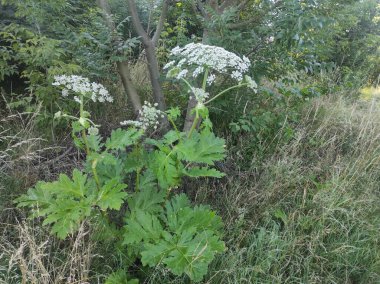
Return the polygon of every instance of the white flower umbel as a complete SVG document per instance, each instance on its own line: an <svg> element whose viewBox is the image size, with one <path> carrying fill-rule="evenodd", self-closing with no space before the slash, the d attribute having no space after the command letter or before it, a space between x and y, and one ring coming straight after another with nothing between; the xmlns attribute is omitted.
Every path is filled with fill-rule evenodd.
<svg viewBox="0 0 380 284"><path fill-rule="evenodd" d="M176 47L170 52L171 56L177 58L164 66L164 69L175 68L179 68L177 79L181 79L188 74L195 78L204 72L204 69L213 70L219 73L227 75L239 82L243 80L243 75L248 71L251 64L248 58L244 56L241 59L239 56L220 47L201 44L202 43L190 43L183 47ZM207 82L210 86L215 81L215 75L211 75ZM187 69L189 71L182 72Z"/></svg>
<svg viewBox="0 0 380 284"><path fill-rule="evenodd" d="M249 76L245 75L247 76L244 76L244 79L247 84L247 86L256 92L257 88L258 87L256 82Z"/></svg>
<svg viewBox="0 0 380 284"><path fill-rule="evenodd" d="M160 118L164 118L164 112L161 111L156 108L159 105L156 103L152 105L152 104L144 100L144 104L139 112L139 116L138 120L127 120L119 123L124 126L129 125L144 130L144 131L152 127L155 129L158 127Z"/></svg>
<svg viewBox="0 0 380 284"><path fill-rule="evenodd" d="M55 80L51 85L58 86L63 86L62 93L62 97L67 97L70 92L81 95L81 96L86 97L96 102L112 102L113 99L103 85L94 82L90 82L89 79L81 76L73 75L69 76L63 75L53 77ZM74 96L74 100L80 103L80 100L78 96Z"/></svg>
<svg viewBox="0 0 380 284"><path fill-rule="evenodd" d="M191 91L195 98L197 102L199 107L204 105L204 103L209 96L209 93L200 88L193 88L195 87L191 88Z"/></svg>

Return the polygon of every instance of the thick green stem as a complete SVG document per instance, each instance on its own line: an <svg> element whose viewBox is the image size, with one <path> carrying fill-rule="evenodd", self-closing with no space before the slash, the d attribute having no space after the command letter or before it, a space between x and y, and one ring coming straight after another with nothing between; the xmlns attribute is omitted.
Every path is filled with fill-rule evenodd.
<svg viewBox="0 0 380 284"><path fill-rule="evenodd" d="M94 160L91 166L93 175L97 186L98 190L101 188L99 178L96 170L97 160ZM83 129L81 131L82 138L85 145L86 154L88 157L91 153L89 146L89 144L87 138L86 131L87 130ZM84 118L84 111L83 100L83 96L81 96L80 99L80 118Z"/></svg>
<svg viewBox="0 0 380 284"><path fill-rule="evenodd" d="M191 85L186 79L182 78L182 82L183 80L188 87L190 91L191 91L193 87Z"/></svg>
<svg viewBox="0 0 380 284"><path fill-rule="evenodd" d="M243 84L236 85L226 89L221 92L209 100L204 103L204 105L205 105L211 102L222 95L229 91L233 89L239 88L245 86L249 85L247 83L243 83Z"/></svg>
<svg viewBox="0 0 380 284"><path fill-rule="evenodd" d="M175 123L169 115L168 118L168 119L170 123L171 123L176 132L177 136L180 141L181 138L180 133Z"/></svg>
<svg viewBox="0 0 380 284"><path fill-rule="evenodd" d="M206 88L207 80L209 71L208 67L207 69L206 67L203 80L202 84L202 88L205 92Z"/></svg>
<svg viewBox="0 0 380 284"><path fill-rule="evenodd" d="M139 190L140 175L141 169L137 169L136 172L136 178L135 191L138 192Z"/></svg>
<svg viewBox="0 0 380 284"><path fill-rule="evenodd" d="M90 150L88 142L87 137L85 130L82 130L81 133L83 141L85 145L85 149L87 157L89 154L90 156Z"/></svg>
<svg viewBox="0 0 380 284"><path fill-rule="evenodd" d="M99 190L101 188L99 179L96 168L97 164L97 160L95 159L92 163L92 170L94 177L96 183Z"/></svg>
<svg viewBox="0 0 380 284"><path fill-rule="evenodd" d="M90 155L90 151L88 142L85 129L84 128L81 132L83 141L85 145L85 148L87 156ZM80 118L83 118L84 116L84 111L83 100L83 96L81 96L80 99Z"/></svg>
<svg viewBox="0 0 380 284"><path fill-rule="evenodd" d="M198 110L199 109L195 108L196 113L195 118L193 122L193 123L188 135L188 138L190 138L193 132L197 126L198 122L200 117L199 116Z"/></svg>

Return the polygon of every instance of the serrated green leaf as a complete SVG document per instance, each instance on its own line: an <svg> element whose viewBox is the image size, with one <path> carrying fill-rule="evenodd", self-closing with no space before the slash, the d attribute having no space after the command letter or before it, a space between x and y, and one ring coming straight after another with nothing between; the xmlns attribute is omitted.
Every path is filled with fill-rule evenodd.
<svg viewBox="0 0 380 284"><path fill-rule="evenodd" d="M167 132L164 136L164 143L170 145L174 143L179 140L181 136L179 132L175 131L172 130L172 131Z"/></svg>
<svg viewBox="0 0 380 284"><path fill-rule="evenodd" d="M220 178L224 176L225 176L225 174L213 168L201 167L203 168L197 167L193 167L193 168L186 170L183 171L184 174L188 176L197 178L198 177L213 177Z"/></svg>
<svg viewBox="0 0 380 284"><path fill-rule="evenodd" d="M101 137L98 135L88 135L87 138L88 145L91 150L97 152L101 151L100 150L104 145L105 144L101 143Z"/></svg>
<svg viewBox="0 0 380 284"><path fill-rule="evenodd" d="M213 165L215 161L222 160L225 156L225 143L224 139L218 138L211 132L207 130L203 130L200 134L194 132L191 137L182 141L176 147L178 154L180 159L190 162L201 163L205 163L211 165Z"/></svg>
<svg viewBox="0 0 380 284"><path fill-rule="evenodd" d="M207 272L208 266L213 259L216 253L224 251L224 244L218 237L214 235L212 231L205 231L197 233L189 231L183 231L178 237L173 236L171 240L161 240L155 244L146 244L143 251L141 253L142 257L141 260L144 265L154 266L160 263L164 263L174 274L179 275L186 274L194 281L200 281Z"/></svg>
<svg viewBox="0 0 380 284"><path fill-rule="evenodd" d="M162 204L164 203L166 194L164 191L157 191L156 189L148 187L142 187L139 191L135 193L128 198L128 202L129 210L133 212L138 210L150 213L158 213L163 211Z"/></svg>
<svg viewBox="0 0 380 284"><path fill-rule="evenodd" d="M120 208L127 196L127 194L124 190L127 186L128 185L119 183L119 180L115 178L116 179L109 180L103 185L99 192L98 196L97 205L103 210L112 209L119 210Z"/></svg>
<svg viewBox="0 0 380 284"><path fill-rule="evenodd" d="M65 195L76 197L84 197L86 191L86 187L87 175L83 174L78 170L74 168L72 180L65 174L60 174L59 180L51 183L46 183L42 186L45 190L49 190L60 196Z"/></svg>
<svg viewBox="0 0 380 284"><path fill-rule="evenodd" d="M94 200L89 197L94 185L91 179L89 182L86 175L82 174L79 170L75 169L71 180L67 175L61 174L58 181L52 182L39 182L34 189L29 189L28 194L18 198L19 206L38 207L34 212L33 217L42 216L46 216L43 225L52 225L51 232L55 234L60 238L63 239L69 234L74 232L85 218L90 215Z"/></svg>
<svg viewBox="0 0 380 284"><path fill-rule="evenodd" d="M194 281L200 281L207 272L208 265L213 259L216 253L221 252L225 249L224 243L220 239L219 231L222 226L221 219L215 213L205 206L190 207L190 203L186 195L180 194L165 203L165 217L163 218L168 230L163 231L160 239L152 240L143 243L143 249L141 253L143 265L155 266L163 262L174 274L179 275L186 274Z"/></svg>
<svg viewBox="0 0 380 284"><path fill-rule="evenodd" d="M107 152L97 153L93 152L87 158L87 163L86 167L87 171L91 171L92 166L94 161L96 161L96 168L98 176L101 180L105 180L112 179L116 177L121 182L123 175L123 171L124 169L122 161L117 157L112 154Z"/></svg>
<svg viewBox="0 0 380 284"><path fill-rule="evenodd" d="M173 107L166 111L167 114L170 119L174 121L181 115L180 109L177 107Z"/></svg>
<svg viewBox="0 0 380 284"><path fill-rule="evenodd" d="M151 170L148 169L141 174L140 175L139 188L142 189L156 189L157 187L156 178L154 174Z"/></svg>
<svg viewBox="0 0 380 284"><path fill-rule="evenodd" d="M196 231L213 230L216 234L222 228L223 224L221 219L214 211L210 210L208 206L196 206L193 208L190 207L190 202L185 194L180 194L175 196L169 201L165 202L166 217L165 221L167 225L171 232L179 233L182 230L192 231Z"/></svg>
<svg viewBox="0 0 380 284"><path fill-rule="evenodd" d="M19 198L15 199L15 203L17 203L17 207L31 207L38 206L42 208L52 203L54 197L52 191L43 186L47 184L46 182L38 182L34 188L32 188L28 189L27 194L21 195Z"/></svg>
<svg viewBox="0 0 380 284"><path fill-rule="evenodd" d="M140 138L142 136L143 132L139 130L131 128L127 130L125 130L118 128L120 129L113 130L111 134L110 138L108 138L105 145L108 150L123 150L128 146L135 144Z"/></svg>
<svg viewBox="0 0 380 284"><path fill-rule="evenodd" d="M52 233L57 235L61 239L66 238L69 234L74 232L80 225L84 218L90 215L91 211L91 205L84 201L80 201L80 202L68 199L64 199L62 200L58 200L50 206L49 205L47 217L44 221L43 225L53 224L51 230Z"/></svg>
<svg viewBox="0 0 380 284"><path fill-rule="evenodd" d="M121 269L110 274L107 278L105 282L105 284L138 284L139 282L139 280L135 279L130 279L128 274L125 270Z"/></svg>
<svg viewBox="0 0 380 284"><path fill-rule="evenodd" d="M159 185L162 189L165 189L179 185L181 172L182 172L183 164L177 164L175 160L171 156L170 154L168 155L161 151L155 151L151 157L149 166L152 170L156 177L158 181Z"/></svg>
<svg viewBox="0 0 380 284"><path fill-rule="evenodd" d="M148 138L144 140L146 144L155 146L161 151L167 154L171 152L171 148L166 144L164 140L157 140L149 138Z"/></svg>
<svg viewBox="0 0 380 284"><path fill-rule="evenodd" d="M76 133L81 132L79 131L86 129L77 121L73 121L71 125L72 127L72 132L74 133Z"/></svg>
<svg viewBox="0 0 380 284"><path fill-rule="evenodd" d="M143 241L147 242L160 239L163 229L160 222L157 217L149 213L139 210L135 210L132 218L128 218L127 224L125 227L124 240L123 244L135 244Z"/></svg>
<svg viewBox="0 0 380 284"><path fill-rule="evenodd" d="M138 170L144 167L146 162L146 151L141 147L139 147L134 149L129 153L128 153L126 158L124 162L124 170L127 174L128 173Z"/></svg>
<svg viewBox="0 0 380 284"><path fill-rule="evenodd" d="M171 250L175 249L175 246L166 240L160 240L159 242L154 244L148 243L144 245L144 249L141 253L142 258L141 259L143 265L145 266L147 265L151 267L155 266L163 261L166 256ZM172 236L170 236L171 240Z"/></svg>

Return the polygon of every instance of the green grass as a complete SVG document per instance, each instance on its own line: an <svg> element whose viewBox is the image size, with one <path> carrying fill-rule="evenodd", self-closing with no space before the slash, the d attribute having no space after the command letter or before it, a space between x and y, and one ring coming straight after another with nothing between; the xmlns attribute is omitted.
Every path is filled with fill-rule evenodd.
<svg viewBox="0 0 380 284"><path fill-rule="evenodd" d="M233 177L226 188L231 194L225 193L224 202L235 201L229 210L239 209L245 213L243 218L235 218L235 224L244 223L235 228L230 225L226 229L235 238L229 241L230 249L215 262L207 282L214 283L380 283L380 186L380 113L377 106L365 103L346 104L343 99L321 98L305 109L294 140L280 148L267 159L261 168L252 173L243 184L239 176ZM239 231L244 236L240 242L234 241ZM219 210L223 212L222 204L218 204Z"/></svg>
<svg viewBox="0 0 380 284"><path fill-rule="evenodd" d="M380 112L375 105L360 102L347 104L342 98L325 97L315 100L304 108L302 115L303 119L296 127L296 134L292 141L279 147L272 153L257 167L254 156L245 156L239 161L233 159L226 162L235 165L224 182L216 182L201 186L196 195L197 202L210 203L223 215L226 226L225 240L229 249L213 262L203 283L380 283ZM147 283L186 283L185 279L172 278L158 267L147 279ZM244 147L250 147L250 133L241 140L240 151L244 153ZM238 171L238 164L250 162L256 167Z"/></svg>
<svg viewBox="0 0 380 284"><path fill-rule="evenodd" d="M232 151L222 167L228 176L221 180L199 181L185 185L186 189L197 203L211 204L223 217L225 224L225 241L228 248L225 253L217 256L203 282L211 283L380 283L380 112L377 105L366 102L348 102L341 96L317 98L304 107L301 114L302 120L296 125L294 138L289 142L280 144L271 152L260 156L260 162L251 150L252 132L239 139L239 155ZM104 275L120 267L108 267L118 262L116 258L82 236L78 235L79 245L75 251L75 237L64 244L52 240L45 231L37 227L27 227L19 225L17 229L6 228L14 237L3 234L1 245L9 250L0 255L0 274L8 268L7 264L11 256L25 259L30 274L41 275L41 268L54 270L59 277L70 275L70 262L83 265L95 279L104 279ZM188 279L175 277L161 266L154 269L140 268L137 263L132 274L144 279L143 283L190 283ZM41 250L34 253L17 254L17 249L23 245L28 247L41 246ZM19 279L20 267L14 261L7 279ZM39 268L36 261L40 257L44 266ZM56 277L52 273L47 283ZM14 242L12 251L9 240ZM77 275L87 271L77 271Z"/></svg>

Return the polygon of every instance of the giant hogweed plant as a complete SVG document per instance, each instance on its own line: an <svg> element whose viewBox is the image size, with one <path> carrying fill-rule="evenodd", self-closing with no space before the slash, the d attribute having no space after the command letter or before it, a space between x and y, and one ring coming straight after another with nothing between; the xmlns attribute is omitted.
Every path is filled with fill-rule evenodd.
<svg viewBox="0 0 380 284"><path fill-rule="evenodd" d="M225 175L214 167L215 162L225 158L225 141L215 136L212 130L212 124L208 117L207 104L229 90L244 86L256 87L254 81L248 77L243 78L243 74L248 70L250 62L220 48L196 44L190 44L181 49L177 48L172 51L173 61L167 64L166 68L172 66L167 76L183 81L197 101L195 109L196 118L189 132L181 132L176 122L180 112L178 108L172 108L165 112L159 111L156 106L146 102L140 111L138 120L120 122L123 127L112 131L109 137L101 137L98 130L99 126L92 121L90 113L86 108L88 101L101 102L113 102L112 98L103 86L80 76L56 76L53 85L61 88L62 96L68 98L72 97L78 104L79 117L63 112L58 112L55 118L65 118L72 121L72 137L76 146L87 155L82 169L74 169L71 176L61 173L57 181L49 182L40 181L24 195L16 200L19 207L27 207L31 209L31 218L43 217L43 225L50 226L52 233L63 239L75 233L83 221L94 227L109 228L113 238L119 240L131 256L139 257L144 266L163 265L176 275L187 274L193 281L200 281L207 272L208 266L216 254L225 250L225 245L221 239L223 226L221 218L207 206L201 205L192 206L186 194L174 192L180 185L183 177L197 178L206 177L220 178ZM210 98L206 88L212 84L219 73L229 73L231 77L237 80L238 84ZM159 138L152 138L151 134L158 126L160 118L166 115L173 128ZM115 211L124 215L124 224L113 223ZM188 72L192 72L192 78L202 77L201 87L195 87L196 81L186 76ZM104 232L104 238L110 237Z"/></svg>

